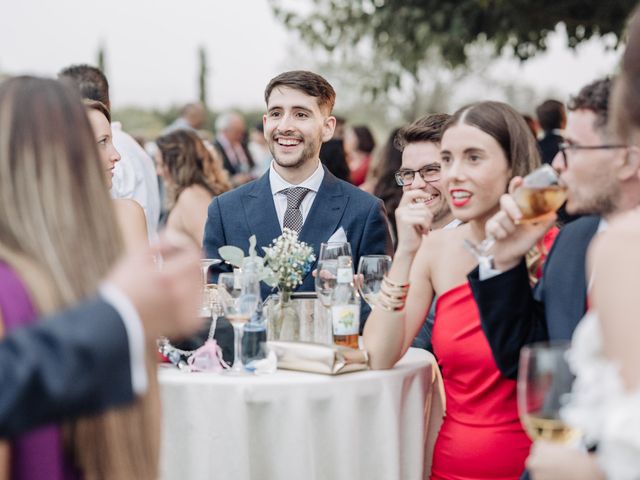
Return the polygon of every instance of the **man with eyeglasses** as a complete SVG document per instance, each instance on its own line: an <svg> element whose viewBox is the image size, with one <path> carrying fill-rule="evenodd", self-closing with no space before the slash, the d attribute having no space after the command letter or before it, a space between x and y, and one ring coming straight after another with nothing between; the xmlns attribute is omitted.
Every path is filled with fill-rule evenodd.
<svg viewBox="0 0 640 480"><path fill-rule="evenodd" d="M420 189L428 195L425 202L433 216L431 229L452 228L458 226L461 222L453 217L442 187L440 172L441 168L440 145L442 128L450 117L446 114L434 114L425 116L402 128L398 133L395 140L396 147L402 152L402 160L401 167L395 174L396 183L405 191ZM412 346L432 351L431 342L431 334L434 320L436 300L433 300L431 308L420 331L414 340Z"/></svg>
<svg viewBox="0 0 640 480"><path fill-rule="evenodd" d="M603 79L587 85L570 101L565 140L552 163L567 189L567 213L587 215L565 226L560 232L547 258L541 279L533 290L529 285L524 256L555 222L555 213L540 222L517 224L521 214L511 195L504 195L501 201L501 210L486 223L486 233L497 239L492 251L494 271L483 267L470 273L469 278L480 313L483 327L498 367L505 376L516 379L520 347L533 342L549 340L570 340L574 330L588 307L587 294L590 282L586 268L587 248L596 233L606 227L606 220L640 204L640 158L637 148L620 144L608 127L608 102L611 85L611 79Z"/></svg>

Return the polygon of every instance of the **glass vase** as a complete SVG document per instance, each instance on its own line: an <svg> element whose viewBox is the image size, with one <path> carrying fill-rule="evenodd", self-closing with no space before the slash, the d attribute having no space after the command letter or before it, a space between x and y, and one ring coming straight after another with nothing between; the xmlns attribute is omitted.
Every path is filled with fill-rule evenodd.
<svg viewBox="0 0 640 480"><path fill-rule="evenodd" d="M275 294L270 296L265 307L268 324L268 340L291 341L300 341L300 321L297 309L291 297L291 291L283 290Z"/></svg>

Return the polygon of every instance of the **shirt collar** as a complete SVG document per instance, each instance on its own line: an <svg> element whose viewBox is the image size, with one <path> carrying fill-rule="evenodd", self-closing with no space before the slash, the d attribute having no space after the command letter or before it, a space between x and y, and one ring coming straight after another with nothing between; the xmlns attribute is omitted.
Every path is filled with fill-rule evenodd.
<svg viewBox="0 0 640 480"><path fill-rule="evenodd" d="M273 162L272 160L269 170L269 177L271 190L274 195L281 192L286 189L293 187L303 187L317 193L324 177L324 169L321 162L319 160L316 170L306 179L298 185L293 185L282 178L273 167Z"/></svg>

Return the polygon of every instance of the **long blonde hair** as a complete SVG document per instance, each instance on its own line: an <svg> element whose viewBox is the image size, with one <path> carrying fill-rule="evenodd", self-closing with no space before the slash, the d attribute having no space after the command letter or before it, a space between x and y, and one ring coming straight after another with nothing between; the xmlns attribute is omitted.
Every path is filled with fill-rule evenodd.
<svg viewBox="0 0 640 480"><path fill-rule="evenodd" d="M92 131L80 99L72 89L55 80L27 77L8 79L0 85L0 233L0 257L10 265L24 281L41 315L72 305L96 292L99 283L122 251L123 243L104 181L99 158ZM148 349L149 392L129 407L111 410L97 416L81 419L68 425L65 432L76 463L86 479L121 478L156 479L159 453L159 403L152 351Z"/></svg>

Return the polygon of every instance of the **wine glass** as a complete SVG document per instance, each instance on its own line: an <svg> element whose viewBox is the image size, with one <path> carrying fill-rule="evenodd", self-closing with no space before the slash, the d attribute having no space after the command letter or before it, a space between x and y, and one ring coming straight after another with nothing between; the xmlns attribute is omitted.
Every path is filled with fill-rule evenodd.
<svg viewBox="0 0 640 480"><path fill-rule="evenodd" d="M532 440L543 440L561 443L568 443L579 437L579 432L564 422L561 417L561 409L566 405L570 398L574 376L571 372L567 360L568 342L539 343L526 346L521 350L517 385L518 401L518 408L521 421L527 433Z"/></svg>
<svg viewBox="0 0 640 480"><path fill-rule="evenodd" d="M326 243L321 243L316 272L315 283L316 292L323 306L330 307L332 293L337 281L338 257L343 256L352 256L349 242L328 242Z"/></svg>
<svg viewBox="0 0 640 480"><path fill-rule="evenodd" d="M210 287L208 283L208 269L213 265L217 264L222 261L218 259L214 259L204 258L205 259L200 259L200 263L202 272L203 280L203 291L202 302L200 310L200 316L203 317L210 318L212 315L212 307L211 309L213 294Z"/></svg>
<svg viewBox="0 0 640 480"><path fill-rule="evenodd" d="M241 375L246 373L242 361L242 345L243 327L248 321L256 309L259 301L259 295L246 292L243 288L243 275L238 269L232 273L221 273L218 278L218 299L224 310L225 316L232 326L234 331L234 360L232 369L227 371L229 374Z"/></svg>
<svg viewBox="0 0 640 480"><path fill-rule="evenodd" d="M360 258L357 271L357 281L358 289L363 299L372 307L375 303L374 299L380 290L383 278L390 269L392 261L390 256L386 255L365 255Z"/></svg>
<svg viewBox="0 0 640 480"><path fill-rule="evenodd" d="M524 177L523 182L513 193L514 199L522 214L522 218L516 223L527 222L534 222L546 215L560 208L566 199L566 187L561 184L558 172L551 165L546 164ZM465 239L463 245L476 257L479 262L486 261L489 251L495 243L495 238L489 235L477 245Z"/></svg>

